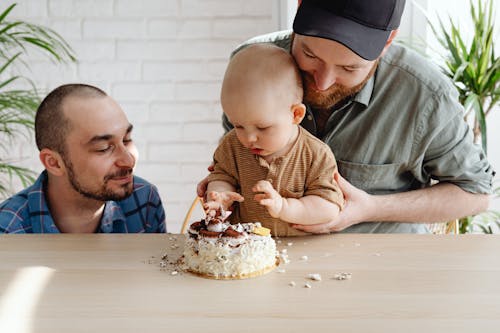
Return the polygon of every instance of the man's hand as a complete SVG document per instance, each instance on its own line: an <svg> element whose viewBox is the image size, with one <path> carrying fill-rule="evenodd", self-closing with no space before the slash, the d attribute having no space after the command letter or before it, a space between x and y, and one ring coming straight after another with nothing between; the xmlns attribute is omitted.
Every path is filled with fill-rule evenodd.
<svg viewBox="0 0 500 333"><path fill-rule="evenodd" d="M207 199L203 206L207 214L209 215L217 210L222 206L223 210L228 210L235 201L241 202L245 199L240 194L235 192L229 191L218 192L214 191L209 191L207 194Z"/></svg>
<svg viewBox="0 0 500 333"><path fill-rule="evenodd" d="M350 226L367 220L372 203L372 196L365 192L357 188L352 185L340 175L336 174L335 178L339 185L344 195L345 203L344 207L337 218L329 222L322 224L306 225L294 224L293 227L299 230L310 233L320 234L340 231Z"/></svg>
<svg viewBox="0 0 500 333"><path fill-rule="evenodd" d="M261 205L265 206L271 216L278 219L283 208L284 200L281 196L273 187L269 181L261 180L251 189L255 193L254 199Z"/></svg>

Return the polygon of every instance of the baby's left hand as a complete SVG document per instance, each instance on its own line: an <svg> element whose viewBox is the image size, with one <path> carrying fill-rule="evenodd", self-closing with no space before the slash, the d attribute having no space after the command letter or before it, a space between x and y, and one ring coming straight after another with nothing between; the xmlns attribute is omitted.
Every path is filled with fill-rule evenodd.
<svg viewBox="0 0 500 333"><path fill-rule="evenodd" d="M251 189L255 193L254 199L262 205L266 207L270 215L275 218L279 218L279 216L283 207L283 199L279 193L275 190L269 181L261 180Z"/></svg>

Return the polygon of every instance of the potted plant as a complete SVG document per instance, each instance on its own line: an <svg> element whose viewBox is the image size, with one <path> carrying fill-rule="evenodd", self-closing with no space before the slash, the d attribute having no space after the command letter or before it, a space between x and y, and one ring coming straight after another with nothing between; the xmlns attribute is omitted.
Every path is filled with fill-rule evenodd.
<svg viewBox="0 0 500 333"><path fill-rule="evenodd" d="M465 109L465 119L471 123L475 142L481 141L484 152L487 153L487 116L500 105L500 58L495 55L495 44L493 11L493 1L470 0L470 17L473 23L472 38L468 41L464 40L462 32L465 27L454 22L449 16L449 25L447 27L440 18L438 27L429 22L431 28L439 43L446 51L442 56L444 64L440 68L453 82L459 93L459 99ZM474 217L467 217L460 220L459 225L460 233L465 233L477 230L490 233L494 231L488 221L500 226L500 214L496 212L487 212L476 223ZM496 188L497 195L500 190Z"/></svg>
<svg viewBox="0 0 500 333"><path fill-rule="evenodd" d="M443 57L444 65L440 68L453 81L459 92L459 98L466 111L466 121L471 114L474 116L473 125L473 130L475 142L481 139L483 149L487 154L487 133L486 118L500 102L500 58L495 56L493 9L493 0L488 0L483 4L481 0L477 0L476 5L470 0L470 15L473 25L473 35L470 41L465 41L458 25L450 17L448 29L439 18L439 28L430 23L432 31L439 42L447 51Z"/></svg>
<svg viewBox="0 0 500 333"><path fill-rule="evenodd" d="M16 73L20 65L29 66L23 59L27 54L30 48L41 50L47 57L59 62L75 61L74 52L61 36L51 29L19 20L8 21L8 16L17 4L12 4L0 13L0 198L7 196L10 183L14 177L18 177L25 187L34 181L34 173L28 169L16 165L14 159L8 157L10 145L19 135L31 135L34 127L34 114L40 102L39 94L32 80Z"/></svg>

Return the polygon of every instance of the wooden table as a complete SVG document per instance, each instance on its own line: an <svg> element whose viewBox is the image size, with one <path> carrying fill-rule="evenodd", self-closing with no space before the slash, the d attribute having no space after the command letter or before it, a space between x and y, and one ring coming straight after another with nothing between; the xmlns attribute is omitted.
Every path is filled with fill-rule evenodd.
<svg viewBox="0 0 500 333"><path fill-rule="evenodd" d="M161 258L165 253L169 262L180 256L184 235L0 235L0 332L205 332L405 332L500 332L500 236L474 235L331 235L278 239L278 249L287 249L291 262L264 276L247 280L225 281L204 279L185 273L172 275L175 265L160 266ZM332 278L342 272L352 274L350 279L338 280ZM320 273L322 281L307 280L310 273ZM303 287L307 281L312 287Z"/></svg>

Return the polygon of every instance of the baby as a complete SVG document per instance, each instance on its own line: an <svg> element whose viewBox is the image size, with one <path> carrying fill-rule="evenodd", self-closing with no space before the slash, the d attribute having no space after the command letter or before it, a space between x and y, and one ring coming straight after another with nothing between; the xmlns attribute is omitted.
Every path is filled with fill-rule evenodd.
<svg viewBox="0 0 500 333"><path fill-rule="evenodd" d="M207 195L205 207L210 212L219 208L228 209L235 201L239 203L230 217L231 223L248 222L260 222L271 231L274 236L292 236L305 234L289 226L293 224L316 224L328 222L336 218L344 203L343 195L334 179L337 169L336 161L329 147L299 126L305 114L305 106L302 102L303 94L301 76L291 55L283 49L269 44L256 44L244 48L231 59L224 77L221 93L222 108L234 128L224 136L214 154L214 169L208 177Z"/></svg>

